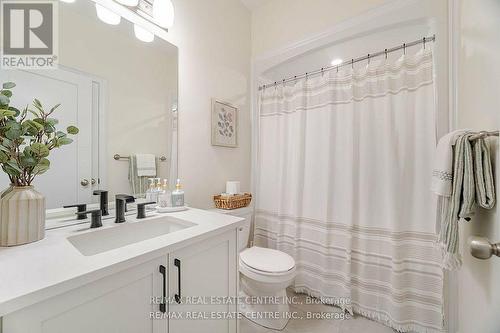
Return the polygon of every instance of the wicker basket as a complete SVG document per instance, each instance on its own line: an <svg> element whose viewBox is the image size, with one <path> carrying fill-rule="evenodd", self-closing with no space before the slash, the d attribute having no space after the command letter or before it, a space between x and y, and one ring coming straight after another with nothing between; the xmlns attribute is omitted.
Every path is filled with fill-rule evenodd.
<svg viewBox="0 0 500 333"><path fill-rule="evenodd" d="M236 209L248 206L251 202L252 196L250 193L243 193L245 194L240 194L228 196L216 195L214 196L214 200L216 208L228 210Z"/></svg>

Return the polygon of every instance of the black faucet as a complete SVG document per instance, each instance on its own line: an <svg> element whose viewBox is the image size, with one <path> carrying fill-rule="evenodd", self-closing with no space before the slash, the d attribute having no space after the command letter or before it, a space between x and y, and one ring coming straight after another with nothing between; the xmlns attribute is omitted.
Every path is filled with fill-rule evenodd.
<svg viewBox="0 0 500 333"><path fill-rule="evenodd" d="M117 194L115 197L115 213L116 217L115 219L115 223L122 223L126 221L125 219L125 215L126 207L127 203L135 202L134 196L122 194Z"/></svg>
<svg viewBox="0 0 500 333"><path fill-rule="evenodd" d="M102 227L102 219L101 221L102 212L100 209L96 209L94 210L79 212L76 213L79 218L82 215L91 214L91 224L90 228L97 228Z"/></svg>
<svg viewBox="0 0 500 333"><path fill-rule="evenodd" d="M108 206L108 191L102 190L94 190L93 193L93 195L99 195L100 197L100 208L102 216L104 216L109 215Z"/></svg>

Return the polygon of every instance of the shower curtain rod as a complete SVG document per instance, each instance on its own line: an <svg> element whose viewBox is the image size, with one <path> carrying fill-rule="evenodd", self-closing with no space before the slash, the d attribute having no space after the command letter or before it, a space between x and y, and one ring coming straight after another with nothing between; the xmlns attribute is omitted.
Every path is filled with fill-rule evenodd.
<svg viewBox="0 0 500 333"><path fill-rule="evenodd" d="M436 39L436 35L429 37L425 37L421 39L408 43L404 43L401 45L387 49L371 54L357 58L352 58L351 61L342 63L338 65L334 65L321 68L321 69L295 76L286 78L281 81L276 81L273 83L265 84L259 87L259 91L269 87L275 86L279 83L283 84L294 80L329 71L333 69L337 69L343 66L349 65L353 66L355 62L356 63L361 61L368 60L368 61L372 58L380 56L385 54L387 58L387 54L403 49L406 54L406 48L409 47L421 44L425 45L428 42L434 42Z"/></svg>

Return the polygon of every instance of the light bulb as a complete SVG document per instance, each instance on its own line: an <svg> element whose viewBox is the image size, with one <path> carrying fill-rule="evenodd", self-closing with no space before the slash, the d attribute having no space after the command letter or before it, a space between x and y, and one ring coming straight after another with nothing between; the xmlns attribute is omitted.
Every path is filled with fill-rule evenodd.
<svg viewBox="0 0 500 333"><path fill-rule="evenodd" d="M134 24L134 31L136 38L144 42L152 42L154 39L154 34L140 26L136 24Z"/></svg>
<svg viewBox="0 0 500 333"><path fill-rule="evenodd" d="M139 0L118 0L116 1L124 5L129 6L137 6L139 2Z"/></svg>
<svg viewBox="0 0 500 333"><path fill-rule="evenodd" d="M335 58L337 59L333 59L331 62L331 65L334 66L340 65L343 61L343 60L339 58Z"/></svg>
<svg viewBox="0 0 500 333"><path fill-rule="evenodd" d="M96 10L98 18L102 21L108 24L113 25L117 25L119 24L121 20L121 16L102 6L96 3Z"/></svg>
<svg viewBox="0 0 500 333"><path fill-rule="evenodd" d="M154 0L153 5L153 18L160 26L164 28L168 28L172 26L174 22L174 8L171 0Z"/></svg>

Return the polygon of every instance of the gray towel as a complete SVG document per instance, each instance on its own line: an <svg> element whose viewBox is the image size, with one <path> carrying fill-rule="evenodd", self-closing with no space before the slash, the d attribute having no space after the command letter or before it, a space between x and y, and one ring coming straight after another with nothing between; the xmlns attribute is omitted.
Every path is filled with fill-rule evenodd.
<svg viewBox="0 0 500 333"><path fill-rule="evenodd" d="M493 208L495 201L495 193L489 148L484 139L480 138L475 140L472 145L469 139L474 133L467 133L460 136L457 140L454 149L453 185L451 197L444 199L449 201L444 204L447 211L442 216L441 230L439 240L443 249L443 264L444 268L451 270L461 267L461 260L459 252L459 234L458 225L459 221L470 221L474 215L476 204L488 209Z"/></svg>

